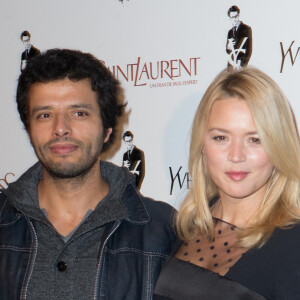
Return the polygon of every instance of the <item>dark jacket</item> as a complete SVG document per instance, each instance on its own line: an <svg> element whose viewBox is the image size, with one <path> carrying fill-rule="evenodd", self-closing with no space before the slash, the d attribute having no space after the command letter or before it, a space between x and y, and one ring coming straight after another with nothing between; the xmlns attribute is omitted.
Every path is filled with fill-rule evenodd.
<svg viewBox="0 0 300 300"><path fill-rule="evenodd" d="M28 60L37 55L40 54L40 50L31 45L30 49L27 51L28 50L23 51L21 56L21 60Z"/></svg>
<svg viewBox="0 0 300 300"><path fill-rule="evenodd" d="M152 200L144 197L139 193L134 185L129 184L125 190L122 199L128 211L128 217L106 224L106 236L103 240L99 253L94 299L101 300L118 300L122 299L135 300L152 299L153 290L162 265L165 260L170 253L173 245L177 242L172 226L172 214L173 210L168 204ZM32 220L19 209L12 205L10 198L4 190L0 195L0 300L26 299L28 286L32 272L38 247L38 240Z"/></svg>
<svg viewBox="0 0 300 300"><path fill-rule="evenodd" d="M237 50L239 49L244 50L244 52L240 51L238 53L237 58L237 62L239 59L241 63L240 66L243 67L247 66L252 54L252 31L251 27L247 25L242 22L240 22L240 23L237 30L235 32L233 28L229 30L227 38L227 43L226 50L229 55L233 51L228 48L228 41L232 38L235 42L235 46L233 47ZM247 38L245 42L242 47L242 43L245 38Z"/></svg>
<svg viewBox="0 0 300 300"><path fill-rule="evenodd" d="M145 176L145 159L144 152L140 149L139 149L135 145L130 154L130 151L126 151L123 155L123 162L128 160L129 164L129 169L130 171L135 170L139 172L139 174L135 174L136 178L136 186L140 189Z"/></svg>

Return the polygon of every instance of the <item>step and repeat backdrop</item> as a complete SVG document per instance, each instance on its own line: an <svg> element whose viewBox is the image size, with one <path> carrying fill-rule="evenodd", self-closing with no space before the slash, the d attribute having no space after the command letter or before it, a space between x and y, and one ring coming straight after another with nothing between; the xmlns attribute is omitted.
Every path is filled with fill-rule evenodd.
<svg viewBox="0 0 300 300"><path fill-rule="evenodd" d="M44 0L0 1L0 25L2 29L0 53L0 78L1 88L0 111L0 187L6 188L7 184L15 180L37 160L18 116L15 100L17 78L31 57L50 48L70 48L92 53L101 60L121 82L127 103L126 114L120 121L115 145L102 157L120 166L125 166L138 176L137 183L142 193L156 199L165 201L178 207L191 183L192 179L187 171L190 129L196 108L204 92L217 73L227 67L237 68L249 65L258 67L275 79L287 95L295 112L296 118L300 121L300 20L299 16L300 2L296 0L279 1L275 0L230 1L226 0L150 0Z"/></svg>

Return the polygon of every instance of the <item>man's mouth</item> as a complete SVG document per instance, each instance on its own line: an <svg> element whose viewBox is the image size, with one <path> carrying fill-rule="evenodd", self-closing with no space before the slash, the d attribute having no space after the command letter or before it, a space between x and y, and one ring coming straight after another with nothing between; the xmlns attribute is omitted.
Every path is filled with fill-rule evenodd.
<svg viewBox="0 0 300 300"><path fill-rule="evenodd" d="M50 146L50 148L51 152L55 154L66 155L72 153L77 150L78 146L74 144L68 143L64 143L60 144L58 143Z"/></svg>

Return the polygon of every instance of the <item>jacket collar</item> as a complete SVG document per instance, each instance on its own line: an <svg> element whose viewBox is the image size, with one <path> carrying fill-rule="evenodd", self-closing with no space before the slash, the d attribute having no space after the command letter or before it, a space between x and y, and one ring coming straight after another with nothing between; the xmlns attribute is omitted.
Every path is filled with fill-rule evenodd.
<svg viewBox="0 0 300 300"><path fill-rule="evenodd" d="M134 175L130 174L125 168L118 168L110 163L101 161L102 166L101 167L105 169L104 176L111 181L111 188L118 189L120 188L120 177L126 177L121 182L125 186L121 201L127 209L128 214L125 218L128 222L142 225L150 222L150 215L142 200L142 196L134 184L135 179ZM23 210L23 207L31 206L38 207L37 192L36 186L40 176L41 169L41 165L38 163L32 167L23 175L22 175L18 181L14 183L4 192L11 200L14 199L12 204L19 209ZM23 201L27 198L27 201Z"/></svg>
<svg viewBox="0 0 300 300"><path fill-rule="evenodd" d="M40 179L42 167L40 163L36 163L15 182L10 184L7 189L2 192L8 196L10 204L20 210L24 213L30 215L30 216L40 220L44 220L44 216L41 212L39 208L37 190L37 184ZM115 217L120 218L126 218L124 214L124 206L126 206L121 199L125 199L128 197L122 197L126 190L128 185L132 185L135 181L135 176L129 172L126 168L121 168L107 162L101 161L101 169L102 177L109 183L109 197L114 201L114 208L111 201L101 201L97 207L106 206L106 208L102 207L101 210L114 210ZM136 195L134 203L139 203L138 207L143 206L135 191L134 193ZM132 209L132 204L130 208L133 215L135 214ZM108 202L104 206L104 202Z"/></svg>
<svg viewBox="0 0 300 300"><path fill-rule="evenodd" d="M138 190L137 189L135 185L131 184L129 184L126 189L123 195L122 199L128 211L128 215L126 219L127 221L131 223L143 225L149 222L150 222L150 215L148 211L141 198L142 196Z"/></svg>

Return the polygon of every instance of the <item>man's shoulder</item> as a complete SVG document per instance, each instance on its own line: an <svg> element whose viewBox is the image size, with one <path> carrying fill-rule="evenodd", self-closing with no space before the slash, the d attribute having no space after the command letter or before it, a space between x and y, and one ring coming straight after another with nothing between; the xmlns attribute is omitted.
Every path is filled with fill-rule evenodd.
<svg viewBox="0 0 300 300"><path fill-rule="evenodd" d="M132 151L131 155L134 156L142 156L144 152L136 146L134 146L132 150Z"/></svg>
<svg viewBox="0 0 300 300"><path fill-rule="evenodd" d="M152 198L144 196L133 184L129 184L127 187L123 196L123 200L129 204L132 208L136 208L136 205L139 203L143 206L146 211L151 212L157 212L163 214L169 214L175 211L175 210L172 206L165 202L152 199Z"/></svg>
<svg viewBox="0 0 300 300"><path fill-rule="evenodd" d="M166 215L173 215L176 211L174 207L173 207L169 204L163 201L155 200L151 198L143 196L140 196L143 198L141 198L144 203L146 207L151 213L155 211L155 215L152 216L152 218L157 218L162 217Z"/></svg>
<svg viewBox="0 0 300 300"><path fill-rule="evenodd" d="M143 154L144 153L141 149L136 146L134 146L133 151L134 152L137 154Z"/></svg>
<svg viewBox="0 0 300 300"><path fill-rule="evenodd" d="M1 189L0 192L0 210L1 212L7 200L7 196L2 192L5 191Z"/></svg>
<svg viewBox="0 0 300 300"><path fill-rule="evenodd" d="M117 237L118 243L116 247L120 244L127 245L129 242L137 247L141 247L150 251L157 251L161 253L169 254L178 239L175 232L174 221L174 215L176 210L170 205L164 202L154 200L148 197L143 196L136 188L133 184L129 184L124 194L123 201L128 210L128 216L123 224L121 233ZM134 235L127 234L134 231ZM124 230L128 233L124 235ZM143 241L142 245L139 243Z"/></svg>
<svg viewBox="0 0 300 300"><path fill-rule="evenodd" d="M32 45L31 44L30 52L32 52L34 54L40 54L41 53L39 49L38 49Z"/></svg>
<svg viewBox="0 0 300 300"><path fill-rule="evenodd" d="M16 209L12 206L8 199L7 195L4 192L3 194L3 190L0 190L0 224L7 224L13 222L17 217L17 213Z"/></svg>
<svg viewBox="0 0 300 300"><path fill-rule="evenodd" d="M243 31L248 31L246 32L252 31L251 27L247 25L242 22L241 22L239 26L240 30Z"/></svg>
<svg viewBox="0 0 300 300"><path fill-rule="evenodd" d="M127 209L129 214L128 219L129 222L141 225L146 225L155 226L159 223L162 228L165 227L173 228L173 222L176 211L172 206L164 202L154 200L148 197L143 196L136 187L132 184L127 186L127 187L123 196L123 201Z"/></svg>

